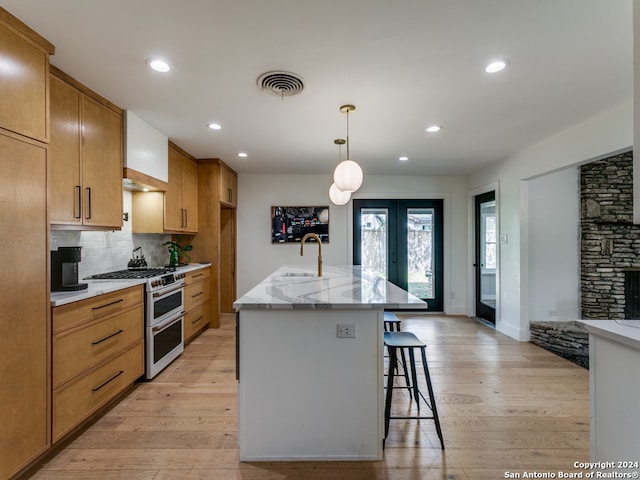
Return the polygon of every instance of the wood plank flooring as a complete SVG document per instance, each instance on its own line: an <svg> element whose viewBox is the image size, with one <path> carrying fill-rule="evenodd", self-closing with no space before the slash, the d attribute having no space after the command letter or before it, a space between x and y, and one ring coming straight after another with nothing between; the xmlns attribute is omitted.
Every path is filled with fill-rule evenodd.
<svg viewBox="0 0 640 480"><path fill-rule="evenodd" d="M37 470L29 472L28 478L47 480L114 479L141 480L280 480L287 479L402 480L435 479L484 480L505 478L505 472L574 472L573 462L589 460L589 396L588 371L529 343L519 343L467 317L423 316L402 315L403 329L413 331L428 344L427 354L444 436L446 450L442 452L432 421L392 420L383 462L295 462L239 463L237 443L234 324L224 322L219 329L209 329L189 346L182 356L151 382L141 383L120 403L69 443L55 456L42 461ZM406 392L394 393L394 411L407 412L412 406Z"/></svg>

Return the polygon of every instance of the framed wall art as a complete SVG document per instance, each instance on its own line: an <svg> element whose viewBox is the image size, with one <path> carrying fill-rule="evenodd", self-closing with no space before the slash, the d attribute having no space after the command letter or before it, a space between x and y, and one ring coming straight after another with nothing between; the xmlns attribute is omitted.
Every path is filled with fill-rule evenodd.
<svg viewBox="0 0 640 480"><path fill-rule="evenodd" d="M271 236L272 243L299 243L306 233L314 233L318 235L322 243L329 243L329 206L271 206L271 223L272 227Z"/></svg>

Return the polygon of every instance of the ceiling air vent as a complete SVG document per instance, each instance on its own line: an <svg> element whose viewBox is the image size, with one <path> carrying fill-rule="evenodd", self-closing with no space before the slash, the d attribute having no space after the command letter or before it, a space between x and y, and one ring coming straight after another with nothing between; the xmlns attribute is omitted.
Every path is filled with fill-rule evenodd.
<svg viewBox="0 0 640 480"><path fill-rule="evenodd" d="M303 78L291 72L281 71L270 71L264 73L258 77L257 84L260 89L281 97L298 95L304 90L304 83Z"/></svg>

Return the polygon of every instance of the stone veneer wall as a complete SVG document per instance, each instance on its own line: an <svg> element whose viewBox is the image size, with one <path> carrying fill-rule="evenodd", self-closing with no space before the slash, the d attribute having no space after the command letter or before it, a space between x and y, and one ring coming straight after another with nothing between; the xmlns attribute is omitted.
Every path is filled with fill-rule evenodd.
<svg viewBox="0 0 640 480"><path fill-rule="evenodd" d="M633 218L633 181L632 151L580 166L581 215L581 300L582 318L587 319L623 319L625 306L624 269L640 267L640 226L632 224Z"/></svg>

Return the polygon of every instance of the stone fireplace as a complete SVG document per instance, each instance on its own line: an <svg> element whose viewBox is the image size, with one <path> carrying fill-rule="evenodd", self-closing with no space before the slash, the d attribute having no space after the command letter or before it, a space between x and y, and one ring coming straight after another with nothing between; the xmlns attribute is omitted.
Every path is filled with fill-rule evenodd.
<svg viewBox="0 0 640 480"><path fill-rule="evenodd" d="M581 247L580 251L581 277L581 301L582 319L624 319L626 302L625 297L625 271L640 268L640 225L633 225L633 163L632 152L628 152L584 165L580 169L581 215Z"/></svg>

